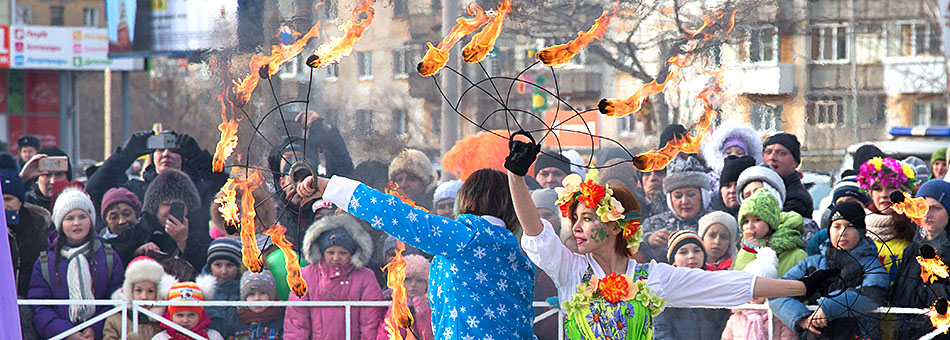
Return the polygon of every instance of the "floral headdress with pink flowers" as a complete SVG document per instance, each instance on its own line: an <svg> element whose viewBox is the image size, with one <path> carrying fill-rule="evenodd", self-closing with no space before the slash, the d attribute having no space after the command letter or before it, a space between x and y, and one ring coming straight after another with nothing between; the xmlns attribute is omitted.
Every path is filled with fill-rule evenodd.
<svg viewBox="0 0 950 340"><path fill-rule="evenodd" d="M861 188L869 191L874 184L879 184L885 187L891 186L902 190L912 194L915 190L917 182L915 171L908 165L900 162L892 158L886 158L876 157L869 160L860 166L859 172L857 180Z"/></svg>
<svg viewBox="0 0 950 340"><path fill-rule="evenodd" d="M563 217L569 217L571 206L578 202L582 202L588 207L594 208L602 223L618 222L622 230L621 237L626 241L628 249L635 253L638 249L642 239L641 221L642 215L634 209L624 214L624 208L619 200L613 197L613 192L609 185L601 186L590 180L584 181L576 174L570 174L562 180L562 187L554 188L559 197L556 202L559 206ZM601 238L606 238L606 231L601 230Z"/></svg>

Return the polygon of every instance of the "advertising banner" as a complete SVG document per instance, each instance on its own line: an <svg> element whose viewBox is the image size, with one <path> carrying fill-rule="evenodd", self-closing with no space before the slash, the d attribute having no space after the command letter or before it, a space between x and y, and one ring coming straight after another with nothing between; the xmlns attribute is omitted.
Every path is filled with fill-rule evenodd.
<svg viewBox="0 0 950 340"><path fill-rule="evenodd" d="M12 46L8 55L9 68L20 69L55 70L103 70L107 68L120 71L140 70L144 68L144 61L140 59L109 59L108 53L109 49L106 29L98 28L71 27L23 26L0 26L6 33L5 38ZM0 50L0 67L3 67L3 54Z"/></svg>
<svg viewBox="0 0 950 340"><path fill-rule="evenodd" d="M170 55L212 49L235 48L238 42L238 0L233 0L106 0L106 13L110 56L141 56Z"/></svg>

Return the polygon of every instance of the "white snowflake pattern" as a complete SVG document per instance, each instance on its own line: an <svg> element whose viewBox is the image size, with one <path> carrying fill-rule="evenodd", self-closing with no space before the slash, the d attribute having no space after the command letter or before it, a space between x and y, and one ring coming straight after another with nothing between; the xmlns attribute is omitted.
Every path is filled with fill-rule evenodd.
<svg viewBox="0 0 950 340"><path fill-rule="evenodd" d="M371 221L374 228L381 229L383 226L383 220L382 218L378 216L374 216Z"/></svg>
<svg viewBox="0 0 950 340"><path fill-rule="evenodd" d="M407 219L408 218L410 222L418 222L418 216L414 211L410 211L407 215Z"/></svg>
<svg viewBox="0 0 950 340"><path fill-rule="evenodd" d="M483 339L486 340L494 340L494 338L490 335L485 335L487 336Z"/></svg>
<svg viewBox="0 0 950 340"><path fill-rule="evenodd" d="M447 328L444 332L443 334L445 339L452 339L454 334L454 332L451 328Z"/></svg>
<svg viewBox="0 0 950 340"><path fill-rule="evenodd" d="M458 245L458 247L457 251L460 252L465 248L465 244L464 242L460 242Z"/></svg>
<svg viewBox="0 0 950 340"><path fill-rule="evenodd" d="M474 336L470 335L471 334L467 334L463 336L460 338L463 340L474 340Z"/></svg>
<svg viewBox="0 0 950 340"><path fill-rule="evenodd" d="M473 316L469 316L466 322L467 324L468 322L469 327L473 328L477 328L480 321L475 318L477 317Z"/></svg>
<svg viewBox="0 0 950 340"><path fill-rule="evenodd" d="M451 311L450 309L449 317L454 320L458 317L458 312L454 307Z"/></svg>
<svg viewBox="0 0 950 340"><path fill-rule="evenodd" d="M497 252L500 251L500 245L497 243L496 243L492 245L493 251Z"/></svg>
<svg viewBox="0 0 950 340"><path fill-rule="evenodd" d="M436 296L438 297L442 297L443 291L443 287L444 286L440 285L438 286L437 287L437 291Z"/></svg>
<svg viewBox="0 0 950 340"><path fill-rule="evenodd" d="M508 311L506 307L504 305L500 305L497 309L498 313L502 316L505 316Z"/></svg>
<svg viewBox="0 0 950 340"><path fill-rule="evenodd" d="M421 243L421 239L419 237L415 237L414 240L417 243Z"/></svg>
<svg viewBox="0 0 950 340"><path fill-rule="evenodd" d="M494 231L493 231L491 226L490 226L486 228L485 231L489 236L494 237Z"/></svg>
<svg viewBox="0 0 950 340"><path fill-rule="evenodd" d="M396 198L394 197L390 197L388 200L389 205L393 206L394 205L396 204Z"/></svg>
<svg viewBox="0 0 950 340"><path fill-rule="evenodd" d="M485 316L492 320L496 317L494 311L490 308L485 308Z"/></svg>
<svg viewBox="0 0 950 340"><path fill-rule="evenodd" d="M444 251L440 253L442 256L448 256L448 253Z"/></svg>
<svg viewBox="0 0 950 340"><path fill-rule="evenodd" d="M449 270L454 274L457 274L458 270L458 269L454 263L450 266Z"/></svg>
<svg viewBox="0 0 950 340"><path fill-rule="evenodd" d="M518 264L516 263L511 263L510 266L511 267L513 271L517 271L518 267Z"/></svg>
<svg viewBox="0 0 950 340"><path fill-rule="evenodd" d="M464 287L468 287L468 283L464 281L462 283L463 288Z"/></svg>
<svg viewBox="0 0 950 340"><path fill-rule="evenodd" d="M499 279L498 288L502 290L507 290L508 286L506 280L502 279Z"/></svg>
<svg viewBox="0 0 950 340"><path fill-rule="evenodd" d="M515 261L517 257L515 252L510 252L507 258L509 262L513 262Z"/></svg>
<svg viewBox="0 0 950 340"><path fill-rule="evenodd" d="M485 249L481 247L477 247L474 251L474 255L473 256L479 259L482 259L486 254Z"/></svg>
<svg viewBox="0 0 950 340"><path fill-rule="evenodd" d="M459 311L464 314L465 312L466 314L466 307L462 306L464 307L460 307Z"/></svg>
<svg viewBox="0 0 950 340"><path fill-rule="evenodd" d="M433 236L437 237L441 236L442 232L439 226L433 226L432 233Z"/></svg>
<svg viewBox="0 0 950 340"><path fill-rule="evenodd" d="M487 274L480 270L476 273L476 277L475 280L478 281L480 282L478 283L485 283L483 282L487 281Z"/></svg>
<svg viewBox="0 0 950 340"><path fill-rule="evenodd" d="M444 224L448 224L448 219L442 219L442 223Z"/></svg>
<svg viewBox="0 0 950 340"><path fill-rule="evenodd" d="M398 219L394 218L391 220L391 224L395 226L396 225L398 225Z"/></svg>
<svg viewBox="0 0 950 340"><path fill-rule="evenodd" d="M370 203L372 204L376 204L378 202L376 197L371 197L370 199Z"/></svg>
<svg viewBox="0 0 950 340"><path fill-rule="evenodd" d="M495 294L495 290L491 290L490 292L489 290L489 295L494 296L495 296L496 292Z"/></svg>
<svg viewBox="0 0 950 340"><path fill-rule="evenodd" d="M350 201L349 206L354 209L358 209L361 207L358 198L354 196L355 197L352 197Z"/></svg>

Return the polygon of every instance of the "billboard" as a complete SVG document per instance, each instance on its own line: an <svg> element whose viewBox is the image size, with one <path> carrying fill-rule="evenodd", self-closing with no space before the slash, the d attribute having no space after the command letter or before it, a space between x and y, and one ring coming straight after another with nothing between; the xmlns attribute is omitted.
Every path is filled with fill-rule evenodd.
<svg viewBox="0 0 950 340"><path fill-rule="evenodd" d="M206 0L202 1L176 0L106 0L106 14L110 55L114 57L123 56L139 56L172 55L204 50L234 48L238 42L238 0Z"/></svg>
<svg viewBox="0 0 950 340"><path fill-rule="evenodd" d="M140 70L144 68L144 61L140 59L109 59L106 30L101 28L34 26L0 26L4 42L1 46L11 46L0 50L0 68L51 70L103 70L107 68L121 71Z"/></svg>

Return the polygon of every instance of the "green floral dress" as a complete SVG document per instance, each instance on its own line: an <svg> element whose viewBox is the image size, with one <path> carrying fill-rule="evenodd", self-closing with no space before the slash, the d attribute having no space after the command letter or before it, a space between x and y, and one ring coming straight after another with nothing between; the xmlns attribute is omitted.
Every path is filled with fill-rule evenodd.
<svg viewBox="0 0 950 340"><path fill-rule="evenodd" d="M583 277L583 283L578 286L578 291L569 302L565 302L564 306L567 314L564 325L567 338L573 340L583 340L604 339L617 340L621 339L634 340L653 339L653 318L660 313L665 303L662 299L651 293L646 284L646 279L649 272L649 264L638 264L635 270L634 276L629 278L633 283L628 289L634 288L637 292L629 292L627 300L618 300L614 304L606 298L602 288L592 287L596 283L598 287L605 285L602 280L598 283L593 273L593 269L589 266Z"/></svg>

